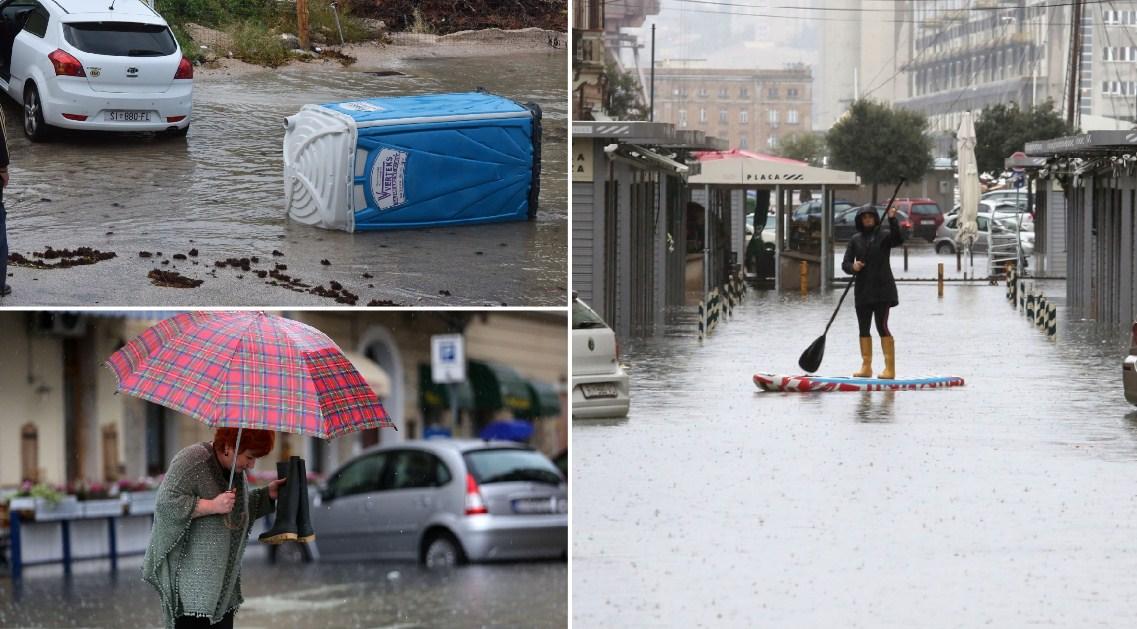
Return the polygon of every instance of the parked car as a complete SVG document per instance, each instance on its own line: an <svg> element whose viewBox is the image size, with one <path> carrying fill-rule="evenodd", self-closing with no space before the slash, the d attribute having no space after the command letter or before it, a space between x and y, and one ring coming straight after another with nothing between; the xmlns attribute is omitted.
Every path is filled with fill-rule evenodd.
<svg viewBox="0 0 1137 629"><path fill-rule="evenodd" d="M955 253L960 246L957 240L959 225L959 216L952 216L939 227L934 243L936 253ZM991 235L996 243L1002 242L1013 243L1016 234L1014 219L995 217L994 222L995 227ZM977 218L978 237L973 245L973 251L977 253L986 253L988 246L988 232L991 219L986 215L980 214ZM1018 234L1024 255L1033 255L1035 235L1033 231L1020 231Z"/></svg>
<svg viewBox="0 0 1137 629"><path fill-rule="evenodd" d="M978 215L993 216L997 219L1013 219L1017 222L1021 221L1022 230L1034 232L1034 218L1017 206L1003 202L984 200L979 200ZM958 217L961 208L957 205L945 215L945 221Z"/></svg>
<svg viewBox="0 0 1137 629"><path fill-rule="evenodd" d="M572 308L572 417L590 418L603 417L624 417L628 414L630 403L629 378L619 363L619 350L615 335L602 318L574 294Z"/></svg>
<svg viewBox="0 0 1137 629"><path fill-rule="evenodd" d="M822 199L813 199L798 206L793 210L790 216L789 243L791 247L796 248L800 247L802 242L812 239L820 240L822 206ZM834 217L853 207L854 203L844 200L835 200L833 204Z"/></svg>
<svg viewBox="0 0 1137 629"><path fill-rule="evenodd" d="M1027 194L1025 189L1020 190L1014 189L1002 189L983 193L980 197L981 200L994 202L996 204L1013 206L1019 208L1026 209L1027 199Z"/></svg>
<svg viewBox="0 0 1137 629"><path fill-rule="evenodd" d="M1124 395L1127 401L1132 404L1137 405L1137 321L1134 321L1131 330L1131 347L1129 351L1129 355L1123 360L1122 375Z"/></svg>
<svg viewBox="0 0 1137 629"><path fill-rule="evenodd" d="M182 136L188 131L191 116L193 67L181 50L166 20L140 0L119 0L95 3L88 0L53 0L47 3L30 0L10 0L0 3L0 88L24 108L24 132L33 142L47 139L55 128L107 131L163 131Z"/></svg>
<svg viewBox="0 0 1137 629"><path fill-rule="evenodd" d="M911 228L910 233L915 237L924 238L929 242L933 242L937 231L944 220L944 215L941 209L934 200L927 198L900 198L895 201L899 211L906 213L911 219Z"/></svg>
<svg viewBox="0 0 1137 629"><path fill-rule="evenodd" d="M417 560L432 568L476 561L565 557L568 549L566 478L544 454L516 442L443 439L405 441L368 449L341 465L329 477L326 485L313 495L310 511L319 557L382 560Z"/></svg>

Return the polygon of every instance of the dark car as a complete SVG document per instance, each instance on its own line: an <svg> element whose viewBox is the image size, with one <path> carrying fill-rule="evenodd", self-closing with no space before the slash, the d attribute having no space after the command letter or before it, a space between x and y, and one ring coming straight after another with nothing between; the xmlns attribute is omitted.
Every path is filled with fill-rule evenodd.
<svg viewBox="0 0 1137 629"><path fill-rule="evenodd" d="M807 243L816 243L820 241L822 205L821 199L815 199L801 204L793 210L791 214L789 239L790 247L796 249ZM844 200L835 200L833 204L834 217L839 216L854 206L851 202Z"/></svg>
<svg viewBox="0 0 1137 629"><path fill-rule="evenodd" d="M881 205L871 206L868 204L850 208L837 216L834 221L834 240L849 240L856 232L855 217L863 208L872 207L875 211L879 219L885 215L885 207ZM907 212L898 208L897 219L906 238L912 234L913 224Z"/></svg>

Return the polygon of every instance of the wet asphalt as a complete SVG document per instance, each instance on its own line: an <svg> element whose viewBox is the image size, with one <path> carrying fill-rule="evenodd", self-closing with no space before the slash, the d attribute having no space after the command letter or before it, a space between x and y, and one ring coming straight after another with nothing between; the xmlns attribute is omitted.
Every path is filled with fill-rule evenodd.
<svg viewBox="0 0 1137 629"><path fill-rule="evenodd" d="M200 78L194 86L194 121L187 139L172 139L146 134L65 134L51 143L32 145L21 135L21 111L5 98L12 160L12 182L5 192L10 250L35 262L37 253L88 248L87 259L110 253L94 264L44 270L17 266L8 268L15 293L1 302L2 306L368 306L560 306L567 301L567 112L563 54L519 53L501 57L401 60L383 68L330 65L303 66ZM537 102L544 110L540 211L535 221L453 228L348 234L291 223L286 217L283 198L282 121L303 105L355 98L472 90L478 86L521 102ZM149 275L156 270L201 282L194 288L178 288ZM376 76L373 72L399 72L403 76ZM62 258L49 257L41 261L55 266Z"/></svg>
<svg viewBox="0 0 1137 629"><path fill-rule="evenodd" d="M299 627L418 629L432 627L564 627L567 623L567 564L562 561L470 565L443 572L430 572L412 563L317 562L308 564L285 560L269 565L259 547L251 546L241 569L244 600L234 624L243 629ZM105 561L76 562L72 577L65 577L58 566L31 567L19 583L0 577L0 627L163 627L157 592L141 580L141 559L122 559L118 573L111 573Z"/></svg>

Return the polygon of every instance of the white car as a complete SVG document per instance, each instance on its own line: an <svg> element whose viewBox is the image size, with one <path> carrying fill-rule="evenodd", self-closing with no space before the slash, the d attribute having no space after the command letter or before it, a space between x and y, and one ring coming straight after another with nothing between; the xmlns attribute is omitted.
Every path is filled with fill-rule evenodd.
<svg viewBox="0 0 1137 629"><path fill-rule="evenodd" d="M193 69L163 17L139 0L10 0L0 3L0 88L24 107L24 132L33 142L48 139L53 128L107 131L164 131L183 136L190 126Z"/></svg>
<svg viewBox="0 0 1137 629"><path fill-rule="evenodd" d="M630 401L628 376L619 363L618 348L614 332L607 326L601 317L574 295L572 306L572 416L582 418L624 417L628 414Z"/></svg>

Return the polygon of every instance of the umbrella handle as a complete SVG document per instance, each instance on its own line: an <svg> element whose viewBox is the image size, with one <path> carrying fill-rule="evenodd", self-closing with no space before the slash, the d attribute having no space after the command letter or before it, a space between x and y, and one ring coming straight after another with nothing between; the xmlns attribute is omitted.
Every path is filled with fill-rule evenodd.
<svg viewBox="0 0 1137 629"><path fill-rule="evenodd" d="M243 427L239 427L236 440L236 444L233 455L233 460L231 466L228 489L232 490L237 462L237 458L239 451L239 446Z"/></svg>

